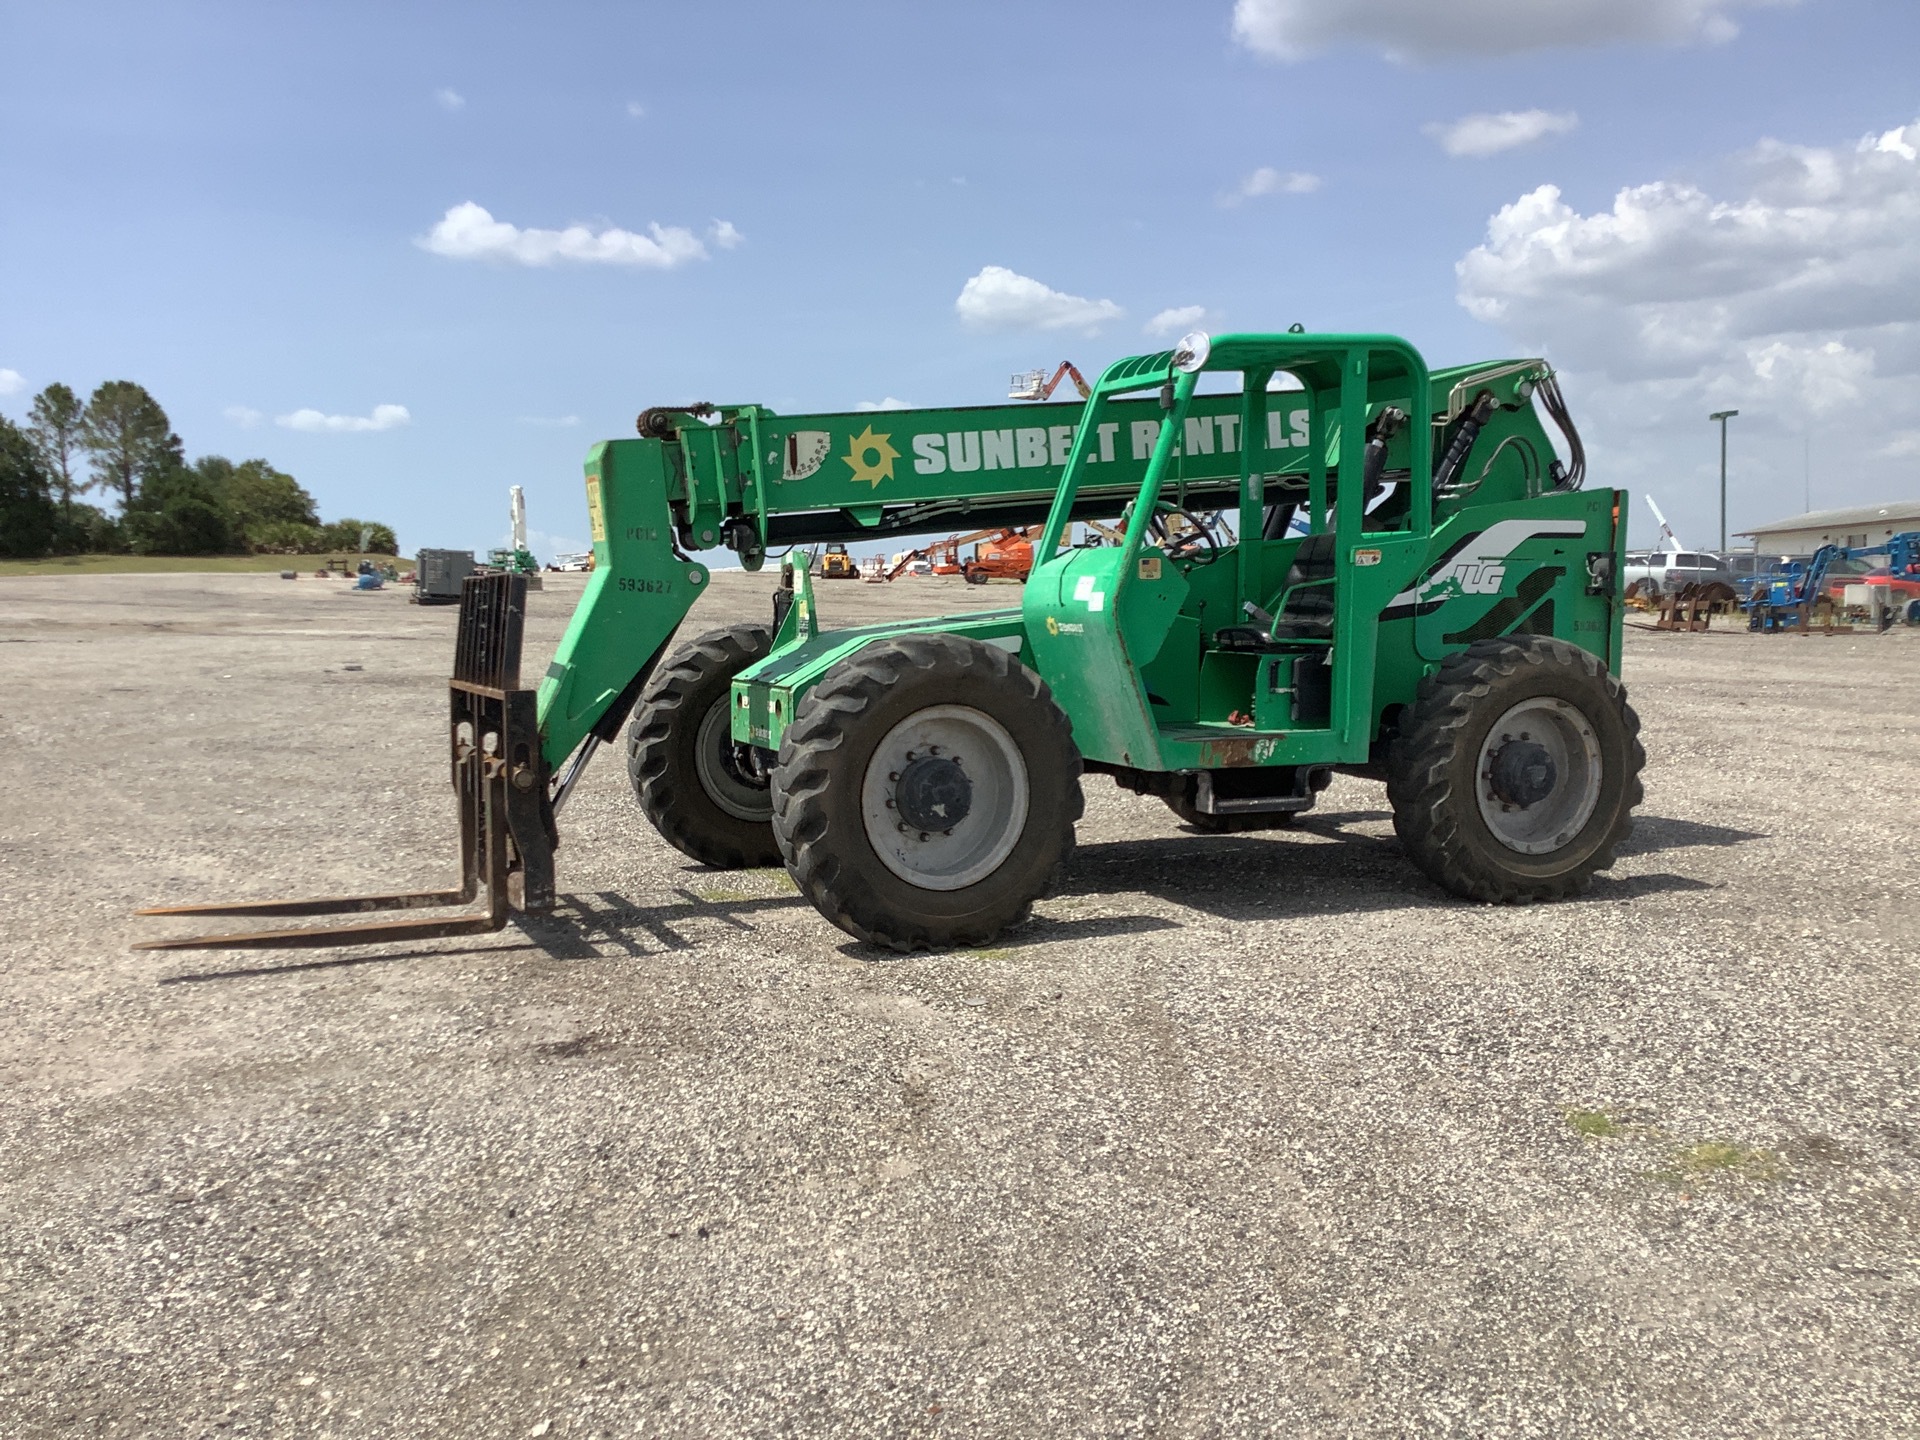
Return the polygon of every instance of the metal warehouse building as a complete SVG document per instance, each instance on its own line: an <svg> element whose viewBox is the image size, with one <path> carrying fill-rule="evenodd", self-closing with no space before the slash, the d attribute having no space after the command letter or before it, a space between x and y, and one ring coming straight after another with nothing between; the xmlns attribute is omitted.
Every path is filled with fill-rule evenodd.
<svg viewBox="0 0 1920 1440"><path fill-rule="evenodd" d="M1893 534L1920 529L1920 499L1871 506L1815 511L1737 532L1751 540L1755 550L1778 554L1810 554L1825 543L1854 547L1881 545Z"/></svg>

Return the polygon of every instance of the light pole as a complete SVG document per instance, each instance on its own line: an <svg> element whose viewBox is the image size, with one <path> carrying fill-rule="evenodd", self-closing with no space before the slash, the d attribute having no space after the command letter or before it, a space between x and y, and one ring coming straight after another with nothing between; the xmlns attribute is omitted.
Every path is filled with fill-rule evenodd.
<svg viewBox="0 0 1920 1440"><path fill-rule="evenodd" d="M1709 422L1718 422L1720 426L1720 512L1719 545L1720 552L1724 555L1726 548L1727 531L1726 526L1727 504L1726 476L1727 466L1727 421L1740 413L1736 409L1710 413Z"/></svg>

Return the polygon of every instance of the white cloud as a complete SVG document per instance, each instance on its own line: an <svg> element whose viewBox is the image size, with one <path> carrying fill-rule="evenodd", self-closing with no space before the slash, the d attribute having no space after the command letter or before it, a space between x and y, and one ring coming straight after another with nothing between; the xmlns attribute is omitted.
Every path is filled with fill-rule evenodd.
<svg viewBox="0 0 1920 1440"><path fill-rule="evenodd" d="M495 260L540 267L559 261L611 264L670 269L690 260L707 258L706 248L689 229L651 224L646 235L610 226L597 232L579 224L562 230L518 227L497 219L477 203L467 202L451 207L427 235L415 241L424 249L447 258Z"/></svg>
<svg viewBox="0 0 1920 1440"><path fill-rule="evenodd" d="M1880 466L1889 438L1920 424L1920 121L1841 147L1807 147L1767 140L1736 160L1733 192L1720 197L1686 181L1660 180L1619 190L1608 209L1582 214L1549 184L1521 196L1489 219L1485 241L1457 262L1458 300L1470 313L1573 372L1567 391L1619 439L1617 480L1643 465L1650 481L1660 475L1659 445L1706 460L1697 434L1709 409L1737 408L1748 476L1779 475L1777 511L1801 509L1800 436L1817 431L1816 449L1835 467L1829 504L1865 503L1912 482Z"/></svg>
<svg viewBox="0 0 1920 1440"><path fill-rule="evenodd" d="M1686 372L1737 347L1798 335L1827 339L1920 322L1920 161L1915 158L1918 122L1840 150L1764 143L1743 158L1749 193L1721 201L1689 182L1659 181L1620 190L1609 210L1583 216L1567 205L1556 186L1543 185L1500 210L1489 222L1486 241L1458 262L1459 298L1471 313L1519 335L1554 336L1612 372L1641 376Z"/></svg>
<svg viewBox="0 0 1920 1440"><path fill-rule="evenodd" d="M1110 299L1095 300L1056 291L1041 282L1000 266L988 265L966 281L954 307L964 325L979 330L1082 330L1091 333L1103 324L1121 318L1125 312Z"/></svg>
<svg viewBox="0 0 1920 1440"><path fill-rule="evenodd" d="M745 237L731 222L716 218L709 230L709 237L718 248L730 250L744 243Z"/></svg>
<svg viewBox="0 0 1920 1440"><path fill-rule="evenodd" d="M1234 207L1249 199L1278 194L1300 195L1317 191L1323 183L1319 176L1307 172L1291 171L1282 172L1272 167L1263 166L1256 169L1242 179L1236 189L1220 196L1222 206Z"/></svg>
<svg viewBox="0 0 1920 1440"><path fill-rule="evenodd" d="M261 424L265 417L261 411L247 406L234 405L224 408L223 415L232 423L242 428L252 428Z"/></svg>
<svg viewBox="0 0 1920 1440"><path fill-rule="evenodd" d="M19 393L24 389L26 384L24 376L19 372L10 368L0 368L0 395L11 395Z"/></svg>
<svg viewBox="0 0 1920 1440"><path fill-rule="evenodd" d="M859 402L856 406L857 411L888 411L912 408L909 403L891 396L887 396L878 402L866 401Z"/></svg>
<svg viewBox="0 0 1920 1440"><path fill-rule="evenodd" d="M1887 443L1876 450L1875 455L1881 458L1895 459L1920 456L1920 429L1902 431L1893 435Z"/></svg>
<svg viewBox="0 0 1920 1440"><path fill-rule="evenodd" d="M570 414L556 417L524 416L518 417L518 423L539 428L571 428L580 425L580 416Z"/></svg>
<svg viewBox="0 0 1920 1440"><path fill-rule="evenodd" d="M368 416L330 415L313 408L305 408L275 418L275 423L285 428L308 433L342 433L387 431L407 425L412 420L406 406L394 404L378 404Z"/></svg>
<svg viewBox="0 0 1920 1440"><path fill-rule="evenodd" d="M1236 0L1232 24L1234 39L1259 56L1291 62L1345 41L1373 48L1395 60L1416 62L1515 54L1550 48L1629 43L1681 44L1697 42L1724 43L1739 33L1734 16L1744 10L1791 7L1799 0L1451 0L1444 4L1434 0Z"/></svg>
<svg viewBox="0 0 1920 1440"><path fill-rule="evenodd" d="M1209 313L1205 307L1196 305L1162 309L1143 325L1143 333L1155 337L1176 337L1192 330L1207 320Z"/></svg>
<svg viewBox="0 0 1920 1440"><path fill-rule="evenodd" d="M466 103L464 97L449 87L443 87L435 91L434 98L437 104L450 113L459 111L465 107Z"/></svg>
<svg viewBox="0 0 1920 1440"><path fill-rule="evenodd" d="M1426 125L1425 133L1436 139L1448 154L1455 157L1479 158L1530 144L1548 136L1571 133L1579 124L1577 113L1533 110L1471 114L1451 123Z"/></svg>
<svg viewBox="0 0 1920 1440"><path fill-rule="evenodd" d="M629 118L640 119L645 117L647 113L645 106L639 102L630 100L626 103L625 110Z"/></svg>

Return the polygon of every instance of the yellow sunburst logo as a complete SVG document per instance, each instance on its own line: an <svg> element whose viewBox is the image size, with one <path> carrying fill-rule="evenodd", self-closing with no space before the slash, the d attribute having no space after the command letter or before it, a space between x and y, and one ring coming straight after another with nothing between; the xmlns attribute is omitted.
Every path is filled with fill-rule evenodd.
<svg viewBox="0 0 1920 1440"><path fill-rule="evenodd" d="M850 467L854 483L866 482L876 488L882 480L892 480L894 472L894 464L899 452L890 444L890 435L876 435L869 424L861 434L851 437L849 451L843 458Z"/></svg>

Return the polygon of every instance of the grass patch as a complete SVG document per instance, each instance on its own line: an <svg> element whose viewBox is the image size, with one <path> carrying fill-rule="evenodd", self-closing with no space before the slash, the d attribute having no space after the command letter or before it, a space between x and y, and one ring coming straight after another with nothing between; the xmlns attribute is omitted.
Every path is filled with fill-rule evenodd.
<svg viewBox="0 0 1920 1440"><path fill-rule="evenodd" d="M1648 1178L1675 1188L1696 1189L1719 1178L1736 1177L1760 1183L1776 1181L1782 1173L1782 1161L1771 1152L1723 1140L1709 1140L1686 1145L1670 1151L1662 1168L1646 1172Z"/></svg>
<svg viewBox="0 0 1920 1440"><path fill-rule="evenodd" d="M305 576L321 568L328 559L345 560L352 571L361 559L396 565L403 570L415 567L412 558L338 553L333 555L242 555L187 557L104 554L30 559L0 559L0 576L174 573L277 573L284 569L293 569Z"/></svg>
<svg viewBox="0 0 1920 1440"><path fill-rule="evenodd" d="M716 884L690 887L690 893L702 900L713 903L734 903L764 900L799 894L798 887L784 868L769 867L758 869L736 872L740 879L759 883L758 887L750 890L734 885Z"/></svg>
<svg viewBox="0 0 1920 1440"><path fill-rule="evenodd" d="M1586 1140L1618 1140L1632 1148L1657 1145L1665 1147L1664 1162L1657 1168L1640 1171L1641 1177L1682 1191L1697 1191L1720 1177L1736 1177L1764 1184L1779 1179L1785 1165L1775 1153L1721 1138L1675 1145L1677 1138L1663 1131L1649 1115L1635 1120L1617 1110L1564 1106L1562 1112L1567 1126Z"/></svg>
<svg viewBox="0 0 1920 1440"><path fill-rule="evenodd" d="M1590 1110L1567 1107L1563 1112L1567 1125L1584 1138L1599 1139L1615 1138L1625 1133L1626 1127L1620 1120L1605 1110Z"/></svg>

